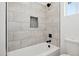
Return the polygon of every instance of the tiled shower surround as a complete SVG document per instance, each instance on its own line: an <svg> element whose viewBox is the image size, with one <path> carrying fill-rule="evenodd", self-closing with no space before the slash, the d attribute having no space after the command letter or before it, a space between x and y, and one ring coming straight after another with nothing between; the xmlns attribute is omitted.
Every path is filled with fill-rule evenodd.
<svg viewBox="0 0 79 59"><path fill-rule="evenodd" d="M51 37L52 43L53 44L57 46L59 46L59 3L54 3L54 1L51 5L51 7L47 7L46 5L41 4L41 1L40 3L36 2L8 2L7 9L8 7L8 51L12 51L17 49L22 48L36 44L43 42L44 42L50 38L48 38L48 34L49 34L51 33L53 37L52 39ZM38 28L30 28L30 16L38 17Z"/></svg>

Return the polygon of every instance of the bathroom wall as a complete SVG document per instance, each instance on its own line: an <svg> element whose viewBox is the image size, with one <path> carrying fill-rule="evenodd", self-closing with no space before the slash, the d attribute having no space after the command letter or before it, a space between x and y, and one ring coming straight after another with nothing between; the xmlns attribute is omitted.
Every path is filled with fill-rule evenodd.
<svg viewBox="0 0 79 59"><path fill-rule="evenodd" d="M61 25L60 23L61 27L61 54L66 53L67 53L66 46L67 45L69 44L67 42L66 44L66 39L78 40L79 38L79 26L78 28L79 22L79 13L74 14L69 16L65 15L67 16L64 16L64 3L61 3ZM70 45L68 47L70 46L72 48L71 44L72 44L70 41ZM75 44L77 46L74 42L73 45L74 48ZM75 52L73 50L73 49L71 51ZM77 49L77 48L76 47L76 49ZM69 49L69 51L70 51L70 50ZM77 52L77 51L76 50L76 52ZM74 54L75 54L75 53L74 52Z"/></svg>
<svg viewBox="0 0 79 59"><path fill-rule="evenodd" d="M5 56L6 54L6 34L5 29L6 31L6 26L5 21L6 23L5 14L5 8L6 4L4 2L0 2L0 56Z"/></svg>
<svg viewBox="0 0 79 59"><path fill-rule="evenodd" d="M64 35L64 30L63 29L64 25L63 21L64 23L64 2L61 2L60 5L60 33L61 31L60 35L61 41L60 39L60 44L61 54L62 54L66 53L65 49L66 51L65 45L64 38L65 40Z"/></svg>
<svg viewBox="0 0 79 59"><path fill-rule="evenodd" d="M64 22L62 24L62 32L63 30L62 34L63 38L62 36L63 40L63 42L65 46L61 46L65 49L63 49L64 51L62 52L67 53L66 45L67 45L68 45L68 46L67 47L71 46L70 47L72 48L72 47L70 44L71 44L73 43L73 46L75 45L78 46L75 44L78 44L74 42L74 44L73 41L74 39L75 42L75 40L79 41L79 26L78 28L79 22L79 14L74 14L76 15L66 16L65 16L63 20L60 21ZM67 42L66 44L66 40L68 40L66 39L73 40L71 41L69 45L68 44ZM70 50L74 52L74 50L72 50L74 49ZM68 51L70 51L69 49ZM76 47L76 49L77 49L77 48ZM75 53L74 54L75 56ZM72 53L72 55L73 55L73 54ZM76 55L77 55L77 54L76 53Z"/></svg>
<svg viewBox="0 0 79 59"><path fill-rule="evenodd" d="M29 3L20 2L22 3L18 2L11 2L13 3L9 2L8 3L8 51L10 51L25 47L33 45L39 43L46 41L46 33L45 35L46 28L46 24L45 26L46 22L44 21L46 21L45 16L45 11L46 13L45 9L45 6L44 6L39 3L32 2L34 3L30 2L31 3L27 2ZM30 16L33 16L38 17L38 28L30 28Z"/></svg>
<svg viewBox="0 0 79 59"><path fill-rule="evenodd" d="M59 3L57 2L52 2L50 7L47 7L47 12L46 17L47 15L46 20L46 32L47 34L51 33L52 35L52 39L51 37L52 43L53 44L55 44L53 45L59 46L59 39L60 41L59 36ZM50 39L48 37L47 35L47 39Z"/></svg>
<svg viewBox="0 0 79 59"><path fill-rule="evenodd" d="M13 3L9 2L8 5L8 51L10 51L25 47L33 45L39 43L44 42L49 39L48 36L49 32L50 33L54 36L50 39L52 40L52 44L57 45L55 46L59 46L59 3L56 3L52 2L51 7L47 7L46 4L48 3L43 4L43 3L32 2L34 3L30 2L26 3L21 3L23 2L20 3L16 2L18 3ZM38 28L30 28L30 16L33 16L38 17Z"/></svg>

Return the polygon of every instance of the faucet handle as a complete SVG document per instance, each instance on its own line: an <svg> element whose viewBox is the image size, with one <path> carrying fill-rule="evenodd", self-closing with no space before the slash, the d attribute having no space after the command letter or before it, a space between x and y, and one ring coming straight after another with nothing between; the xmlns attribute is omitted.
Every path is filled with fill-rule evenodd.
<svg viewBox="0 0 79 59"><path fill-rule="evenodd" d="M52 34L49 34L48 37L51 38L52 38Z"/></svg>

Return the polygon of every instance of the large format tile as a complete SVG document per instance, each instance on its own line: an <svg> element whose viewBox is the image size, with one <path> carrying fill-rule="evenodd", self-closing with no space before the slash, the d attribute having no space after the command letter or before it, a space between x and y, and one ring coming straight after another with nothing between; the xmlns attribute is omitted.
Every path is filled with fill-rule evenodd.
<svg viewBox="0 0 79 59"><path fill-rule="evenodd" d="M13 32L8 32L8 41L12 41L14 37L13 34Z"/></svg>
<svg viewBox="0 0 79 59"><path fill-rule="evenodd" d="M8 51L12 51L20 48L21 44L20 46L20 41L8 41Z"/></svg>

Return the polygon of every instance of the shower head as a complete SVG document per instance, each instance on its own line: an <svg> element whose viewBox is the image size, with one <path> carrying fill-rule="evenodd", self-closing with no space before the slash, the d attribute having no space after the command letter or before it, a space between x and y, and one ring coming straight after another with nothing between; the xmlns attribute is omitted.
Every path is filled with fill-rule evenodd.
<svg viewBox="0 0 79 59"><path fill-rule="evenodd" d="M47 7L50 7L51 5L51 3L47 3Z"/></svg>

